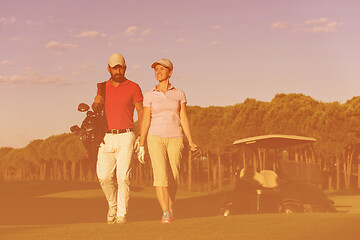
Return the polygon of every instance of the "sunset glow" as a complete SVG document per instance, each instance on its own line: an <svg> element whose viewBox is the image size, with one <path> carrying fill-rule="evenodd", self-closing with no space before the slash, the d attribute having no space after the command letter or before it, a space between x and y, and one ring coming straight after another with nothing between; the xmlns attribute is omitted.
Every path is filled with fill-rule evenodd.
<svg viewBox="0 0 360 240"><path fill-rule="evenodd" d="M152 88L156 81L150 64L159 58L169 58L174 64L174 72L171 80L176 87L187 91L188 105L211 106L225 106L243 102L247 97L269 102L277 93L302 93L319 101L330 102L338 101L342 103L359 94L360 84L359 56L360 18L360 6L358 1L349 0L311 1L260 0L250 1L241 0L207 1L203 0L185 1L140 0L128 1L89 1L79 0L47 1L43 0L21 1L1 0L0 5L0 105L2 111L0 122L0 147L23 147L33 139L43 139L55 134L69 132L69 126L80 123L84 116L77 112L77 105L81 102L92 103L96 90L96 83L108 80L107 61L111 54L118 52L124 55L128 68L125 76L138 83L144 92Z"/></svg>

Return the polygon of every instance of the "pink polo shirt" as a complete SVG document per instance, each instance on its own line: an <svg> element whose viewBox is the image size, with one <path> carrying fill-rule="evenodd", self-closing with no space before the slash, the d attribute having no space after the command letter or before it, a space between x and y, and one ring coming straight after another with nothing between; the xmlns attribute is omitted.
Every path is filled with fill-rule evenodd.
<svg viewBox="0 0 360 240"><path fill-rule="evenodd" d="M160 91L155 88L149 91L144 94L143 107L151 107L151 121L149 130L147 134L168 138L183 138L183 131L180 122L180 109L181 103L185 103L187 102L185 94L182 90L177 89L170 85L170 87L166 93Z"/></svg>

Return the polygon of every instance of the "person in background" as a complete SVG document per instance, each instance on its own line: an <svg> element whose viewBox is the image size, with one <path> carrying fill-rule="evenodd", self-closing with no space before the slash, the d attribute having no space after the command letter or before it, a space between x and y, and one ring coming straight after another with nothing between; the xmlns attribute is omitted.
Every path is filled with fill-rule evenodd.
<svg viewBox="0 0 360 240"><path fill-rule="evenodd" d="M161 59L150 66L155 70L155 76L158 82L153 89L145 93L143 102L144 110L144 116L140 133L140 145L138 155L139 161L144 161L144 155L145 153L144 146L146 135L147 139L148 149L151 160L153 170L154 180L153 184L156 189L156 194L163 212L162 223L170 223L174 218L173 206L179 181L179 172L180 162L183 146L183 133L186 136L191 150L196 150L197 146L193 141L191 134L190 127L186 111L186 104L187 102L185 94L182 90L175 88L169 81L173 71L173 65L169 59Z"/></svg>
<svg viewBox="0 0 360 240"><path fill-rule="evenodd" d="M100 85L99 83L97 93L93 106L94 111L99 111L104 110L107 124L107 130L103 141L100 145L98 153L97 170L97 175L102 189L108 202L109 208L107 216L107 223L125 223L128 205L129 195L129 176L131 159L134 147L135 137L133 130L134 123L133 120L134 109L136 108L140 129L143 116L143 106L142 102L143 98L142 92L138 84L129 80L125 76L126 66L124 57L121 54L117 53L110 56L108 63L108 70L111 76L106 82L106 95L105 99L101 96ZM113 180L116 168L117 186Z"/></svg>

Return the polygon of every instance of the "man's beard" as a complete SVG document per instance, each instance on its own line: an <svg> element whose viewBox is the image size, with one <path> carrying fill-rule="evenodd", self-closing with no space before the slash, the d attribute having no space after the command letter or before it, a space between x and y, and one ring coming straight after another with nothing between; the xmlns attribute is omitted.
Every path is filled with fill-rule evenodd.
<svg viewBox="0 0 360 240"><path fill-rule="evenodd" d="M116 82L120 83L125 81L126 79L123 75L119 74L114 74L116 75L111 75L111 79L115 81Z"/></svg>

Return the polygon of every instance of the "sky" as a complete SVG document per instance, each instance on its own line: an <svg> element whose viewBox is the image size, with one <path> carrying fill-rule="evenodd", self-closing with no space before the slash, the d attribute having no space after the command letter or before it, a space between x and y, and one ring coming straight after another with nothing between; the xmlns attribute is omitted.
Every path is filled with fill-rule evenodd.
<svg viewBox="0 0 360 240"><path fill-rule="evenodd" d="M277 93L301 93L323 102L345 102L360 93L360 0L221 0L185 0L179 1L163 0L141 1L103 0L99 1L71 0L0 0L0 133L0 147L24 148L30 141L68 132L71 125L80 124L85 115L77 111L77 105L82 102L92 104L96 91L96 83L108 80L107 64L109 56L114 53L120 53L125 57L127 66L126 77L138 83L144 93L157 83L150 65L161 58L169 58L174 63L174 71L170 81L176 87L185 91L189 106L225 106L241 103L248 98L264 101L271 101Z"/></svg>

